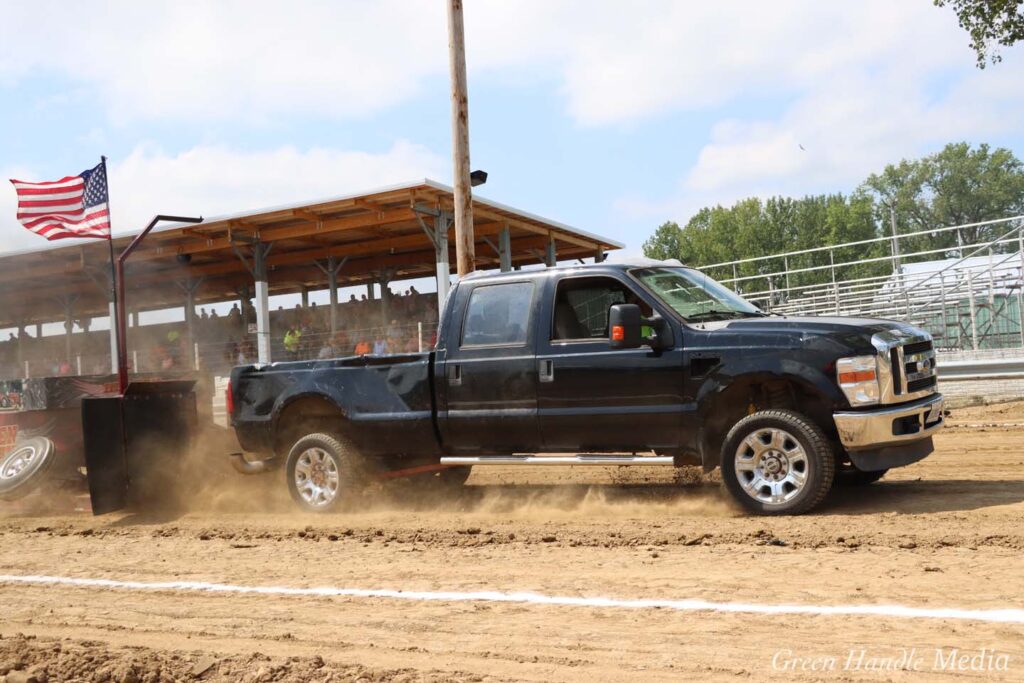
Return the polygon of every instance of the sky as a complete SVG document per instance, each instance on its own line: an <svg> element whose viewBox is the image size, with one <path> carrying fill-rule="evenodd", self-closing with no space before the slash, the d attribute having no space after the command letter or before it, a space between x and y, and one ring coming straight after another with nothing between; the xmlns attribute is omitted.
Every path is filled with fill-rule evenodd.
<svg viewBox="0 0 1024 683"><path fill-rule="evenodd" d="M1004 61L981 71L953 12L924 0L674 2L650 0L467 0L465 10L472 166L490 173L480 195L621 241L632 254L667 219L683 223L701 207L757 196L848 191L888 163L931 153L950 141L989 142L1024 156L1024 59L1021 47L1003 50ZM140 229L155 213L215 215L355 192L426 177L451 183L447 27L443 0L176 2L0 2L0 176L25 180L51 180L81 172L108 155L114 233ZM0 188L0 252L46 245L16 223L14 188L5 183Z"/></svg>

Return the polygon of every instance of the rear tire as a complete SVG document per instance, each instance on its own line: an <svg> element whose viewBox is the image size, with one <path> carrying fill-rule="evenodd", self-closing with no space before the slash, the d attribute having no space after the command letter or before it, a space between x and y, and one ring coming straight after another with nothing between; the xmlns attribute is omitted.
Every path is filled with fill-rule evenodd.
<svg viewBox="0 0 1024 683"><path fill-rule="evenodd" d="M722 481L729 493L747 510L762 515L795 515L805 513L821 503L831 488L835 474L835 459L828 439L815 423L800 413L788 410L773 409L757 412L742 419L730 430L724 441L721 452Z"/></svg>
<svg viewBox="0 0 1024 683"><path fill-rule="evenodd" d="M305 511L320 513L336 510L362 488L358 453L348 442L338 435L323 433L313 433L300 438L290 449L285 469L289 491L293 500Z"/></svg>

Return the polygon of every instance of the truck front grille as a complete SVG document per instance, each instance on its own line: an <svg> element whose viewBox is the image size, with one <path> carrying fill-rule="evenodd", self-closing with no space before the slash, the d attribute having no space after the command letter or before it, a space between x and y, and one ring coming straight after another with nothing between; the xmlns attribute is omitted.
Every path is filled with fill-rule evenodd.
<svg viewBox="0 0 1024 683"><path fill-rule="evenodd" d="M911 393L919 392L937 385L937 378L933 376L912 381L908 383L908 392Z"/></svg>
<svg viewBox="0 0 1024 683"><path fill-rule="evenodd" d="M929 340L923 340L925 341L914 342L907 344L902 347L905 355L915 354L934 350L933 349L933 342Z"/></svg>
<svg viewBox="0 0 1024 683"><path fill-rule="evenodd" d="M937 384L935 361L935 354L931 339L913 342L893 348L890 353L893 361L892 366L894 370L893 385L895 395L912 394L933 389Z"/></svg>
<svg viewBox="0 0 1024 683"><path fill-rule="evenodd" d="M880 404L897 404L922 398L937 392L937 380L935 364L935 352L931 338L926 332L917 330L895 329L877 333L872 338L872 345L877 349L880 374Z"/></svg>

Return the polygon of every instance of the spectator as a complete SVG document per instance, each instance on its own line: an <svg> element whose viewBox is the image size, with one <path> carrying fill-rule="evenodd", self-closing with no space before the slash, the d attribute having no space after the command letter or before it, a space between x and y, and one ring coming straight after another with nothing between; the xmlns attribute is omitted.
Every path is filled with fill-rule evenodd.
<svg viewBox="0 0 1024 683"><path fill-rule="evenodd" d="M388 345L387 340L382 333L374 342L373 347L373 355L384 355L388 354Z"/></svg>
<svg viewBox="0 0 1024 683"><path fill-rule="evenodd" d="M347 335L343 332L338 331L333 337L332 344L337 354L342 354L344 349L349 348L349 340Z"/></svg>
<svg viewBox="0 0 1024 683"><path fill-rule="evenodd" d="M248 300L244 300L244 322L247 324L256 322L256 311L254 305Z"/></svg>
<svg viewBox="0 0 1024 683"><path fill-rule="evenodd" d="M317 358L323 360L332 358L337 355L334 346L329 338L325 338L324 341L317 354Z"/></svg>
<svg viewBox="0 0 1024 683"><path fill-rule="evenodd" d="M298 360L301 346L302 333L297 324L293 323L285 334L283 341L285 350L288 355L290 360Z"/></svg>
<svg viewBox="0 0 1024 683"><path fill-rule="evenodd" d="M370 344L365 337L361 337L359 341L356 345L354 349L354 355L361 356L369 354L371 352L372 348Z"/></svg>

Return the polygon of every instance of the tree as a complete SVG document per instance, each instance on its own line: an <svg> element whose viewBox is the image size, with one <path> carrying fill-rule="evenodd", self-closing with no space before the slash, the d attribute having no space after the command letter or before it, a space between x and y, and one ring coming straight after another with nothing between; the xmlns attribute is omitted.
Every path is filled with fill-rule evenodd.
<svg viewBox="0 0 1024 683"><path fill-rule="evenodd" d="M675 259L679 258L682 251L683 234L677 223L670 221L660 225L655 232L643 245L643 252L649 258L661 260Z"/></svg>
<svg viewBox="0 0 1024 683"><path fill-rule="evenodd" d="M682 226L674 222L665 222L643 246L646 256L661 259L676 258L688 265L704 268L709 275L720 280L742 279L733 287L746 293L830 284L834 271L837 280L886 277L891 271L891 241L884 240L823 251L819 247L862 242L889 235L891 211L895 211L898 233L922 232L899 243L906 262L908 253L927 251L912 260L936 260L961 252L959 245L984 244L1013 229L1008 223L963 228L958 231L935 232L937 228L988 221L1024 214L1024 165L1008 150L963 142L950 144L935 154L886 166L880 173L870 175L852 195L834 194L794 198L744 199L729 207L718 206L702 208ZM747 261L716 269L708 265L742 260ZM774 255L798 251L804 252L785 257ZM803 290L796 289L791 296L799 296Z"/></svg>
<svg viewBox="0 0 1024 683"><path fill-rule="evenodd" d="M682 227L673 222L664 223L644 245L645 256L659 259L676 258L686 264L705 268L712 277L721 280L741 279L733 288L748 292L820 284L831 279L831 260L827 251L816 251L787 258L757 258L795 251L872 238L876 235L871 196L862 194L849 198L841 194L804 197L800 199L773 197L763 201L757 198L744 199L727 208L720 206L701 209ZM854 261L879 251L877 244L838 250L835 262ZM837 272L839 278L874 275L879 269L875 264L850 266ZM712 264L745 259L758 259L723 268L706 268ZM779 274L787 270L805 270L789 277Z"/></svg>
<svg viewBox="0 0 1024 683"><path fill-rule="evenodd" d="M988 62L995 64L1003 60L995 45L1008 47L1024 38L1024 14L1022 10L1024 0L934 0L935 5L941 7L951 5L958 17L960 26L972 37L970 45L977 55L977 67L983 70Z"/></svg>
<svg viewBox="0 0 1024 683"><path fill-rule="evenodd" d="M974 149L966 142L948 144L941 152L916 160L906 160L886 166L880 174L873 174L862 184L860 191L875 198L876 220L888 230L891 209L895 208L898 232L915 232L1004 218L1024 212L1024 166L1009 150L1002 148L991 149L986 143ZM958 236L951 232L923 236L907 241L908 250L932 248L954 248L958 246ZM1008 225L965 227L960 232L959 239L968 244L990 241L1008 230Z"/></svg>

